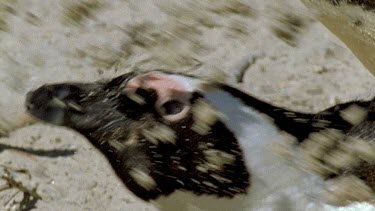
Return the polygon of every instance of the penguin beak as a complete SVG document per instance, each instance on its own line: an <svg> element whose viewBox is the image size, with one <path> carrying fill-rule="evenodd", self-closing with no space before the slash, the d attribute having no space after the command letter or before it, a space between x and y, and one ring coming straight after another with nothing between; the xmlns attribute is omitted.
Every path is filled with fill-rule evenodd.
<svg viewBox="0 0 375 211"><path fill-rule="evenodd" d="M71 86L67 85L47 85L39 88L33 91L30 91L27 95L25 104L27 112L39 119L46 121L53 124L62 125L64 121L65 115L67 111L73 111L79 113L83 113L84 109L79 105L68 98L73 92Z"/></svg>

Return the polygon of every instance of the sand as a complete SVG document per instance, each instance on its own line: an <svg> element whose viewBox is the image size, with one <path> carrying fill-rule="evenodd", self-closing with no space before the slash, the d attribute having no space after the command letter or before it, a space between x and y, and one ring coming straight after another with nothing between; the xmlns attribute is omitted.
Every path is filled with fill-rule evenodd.
<svg viewBox="0 0 375 211"><path fill-rule="evenodd" d="M38 155L0 147L0 164L16 169L27 169L32 177L21 179L25 185L37 185L37 191L43 199L28 204L36 210L157 210L154 206L146 204L130 194L116 176L103 156L80 135L70 130L33 121L25 115L24 102L27 91L46 83L69 81L92 81L109 78L137 69L165 69L208 77L234 85L266 101L289 109L307 112L319 111L331 105L356 99L367 99L373 96L374 78L342 43L311 15L309 11L297 0L238 0L228 1L162 0L158 1L144 0L69 1L65 0L1 0L0 8L0 144L4 144L37 150L60 150L60 156ZM11 199L17 188L0 192L0 210L17 209L23 194L19 193Z"/></svg>

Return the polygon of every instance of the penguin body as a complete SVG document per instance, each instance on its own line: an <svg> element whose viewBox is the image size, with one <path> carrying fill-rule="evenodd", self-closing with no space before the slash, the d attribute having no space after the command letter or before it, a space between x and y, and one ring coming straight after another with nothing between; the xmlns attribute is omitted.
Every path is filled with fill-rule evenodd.
<svg viewBox="0 0 375 211"><path fill-rule="evenodd" d="M369 141L360 141L371 151L363 156L357 155L359 150L349 153L357 162L352 165L339 165L336 158L327 156L335 153L341 156L341 140L345 140L349 134L360 135L364 131L357 128L372 121L373 102L352 102L336 106L315 114L305 114L291 111L268 104L227 85L211 83L195 77L162 71L154 71L140 74L130 73L105 82L87 83L67 83L42 86L28 94L26 104L29 113L46 122L71 128L82 134L105 155L118 176L129 190L138 197L146 201L154 203L163 210L318 210L328 203L336 205L345 205L355 201L365 201L371 199L374 186L372 182L372 171L361 168L362 164L372 166L372 154L373 144ZM355 195L343 196L343 191L331 192L328 181L345 175L344 179L357 174L365 174L358 181L361 186ZM284 133L290 134L297 142L288 144L287 156L282 156L277 149L283 143ZM319 196L329 193L327 202ZM313 144L322 140L326 141L319 147ZM309 145L315 153L309 153ZM368 135L367 140L374 136Z"/></svg>

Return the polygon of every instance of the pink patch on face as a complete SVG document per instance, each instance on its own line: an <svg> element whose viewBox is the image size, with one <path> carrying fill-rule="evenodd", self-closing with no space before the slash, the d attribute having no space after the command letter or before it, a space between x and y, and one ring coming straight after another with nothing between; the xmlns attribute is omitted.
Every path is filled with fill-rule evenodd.
<svg viewBox="0 0 375 211"><path fill-rule="evenodd" d="M134 94L138 88L155 90L157 94L157 99L155 107L157 111L162 114L162 107L165 103L173 100L182 103L184 107L181 111L176 114L166 114L162 115L165 119L171 122L177 121L182 119L186 116L190 109L190 103L191 93L187 91L185 87L181 83L171 78L168 74L153 72L138 76L137 76L130 80L127 84L124 91L128 94Z"/></svg>

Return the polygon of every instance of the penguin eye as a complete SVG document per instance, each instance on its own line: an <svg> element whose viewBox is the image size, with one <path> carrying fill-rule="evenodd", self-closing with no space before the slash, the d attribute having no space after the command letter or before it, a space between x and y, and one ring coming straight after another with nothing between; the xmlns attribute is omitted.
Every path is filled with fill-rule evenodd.
<svg viewBox="0 0 375 211"><path fill-rule="evenodd" d="M176 100L172 100L165 102L162 106L164 113L164 115L175 115L183 111L184 107L184 104Z"/></svg>

